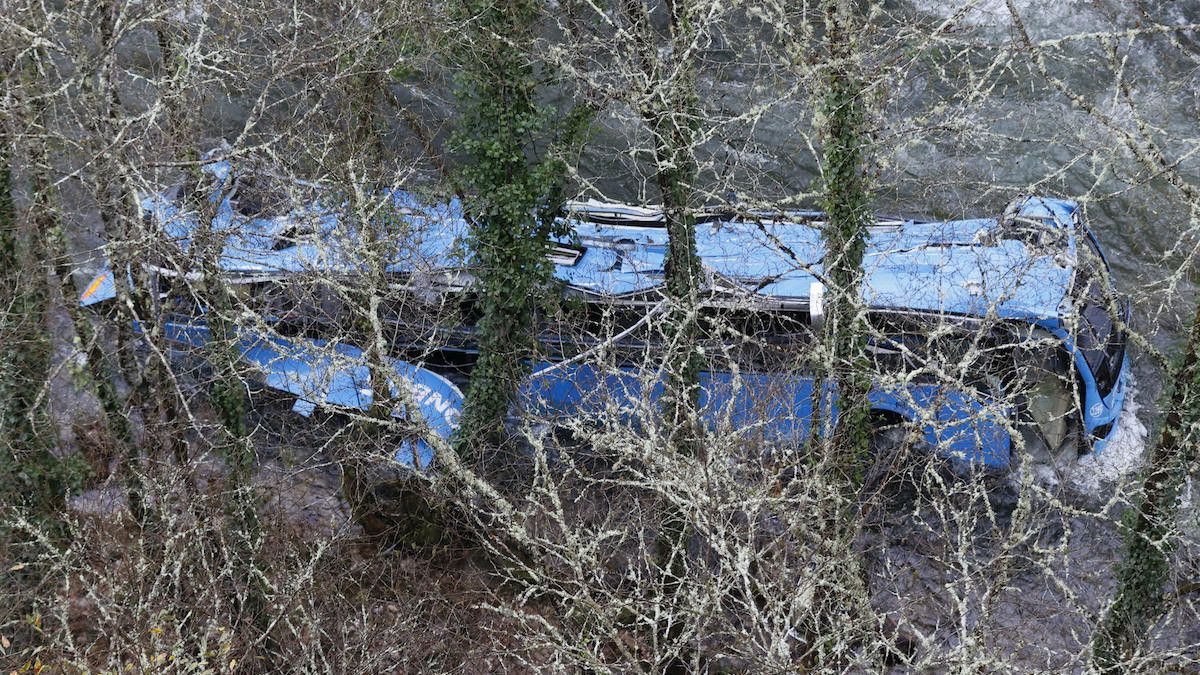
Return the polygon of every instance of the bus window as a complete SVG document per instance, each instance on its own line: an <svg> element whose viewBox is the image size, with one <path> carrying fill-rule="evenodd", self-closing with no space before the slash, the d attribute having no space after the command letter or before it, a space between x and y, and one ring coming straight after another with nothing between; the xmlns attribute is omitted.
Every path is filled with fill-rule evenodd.
<svg viewBox="0 0 1200 675"><path fill-rule="evenodd" d="M1109 311L1109 302L1100 279L1091 279L1086 292L1081 295L1078 319L1078 328L1075 341L1095 379L1099 393L1103 396L1110 392L1120 371L1124 355L1124 340Z"/></svg>

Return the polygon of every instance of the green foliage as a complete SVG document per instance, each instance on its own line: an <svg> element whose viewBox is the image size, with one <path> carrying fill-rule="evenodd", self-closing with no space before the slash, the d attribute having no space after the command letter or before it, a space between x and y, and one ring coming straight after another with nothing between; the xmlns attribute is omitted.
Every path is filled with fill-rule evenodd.
<svg viewBox="0 0 1200 675"><path fill-rule="evenodd" d="M850 64L854 55L851 31L854 9L843 2L827 0L825 8L829 65L825 80L826 90L822 100L823 128L823 207L827 215L822 233L827 253L824 263L825 278L829 290L823 334L826 356L832 363L832 372L826 375L836 384L839 403L839 418L833 446L840 454L838 465L846 467L855 483L861 480L867 455L870 429L867 395L870 385L863 341L867 328L859 300L868 225L871 221L870 194L864 171L865 157L871 141L868 133L862 81ZM828 416L831 411L826 406L821 413Z"/></svg>
<svg viewBox="0 0 1200 675"><path fill-rule="evenodd" d="M27 514L34 515L41 521L48 524L55 524L65 505L65 496L81 491L91 475L91 467L82 455L75 453L60 459L52 454L49 439L42 437L11 439L21 441L0 449L0 497L7 507L20 506L28 509Z"/></svg>
<svg viewBox="0 0 1200 675"><path fill-rule="evenodd" d="M556 126L553 111L536 103L537 78L526 54L514 45L528 43L537 18L538 3L522 0L507 3L465 2L463 8L468 34L464 40L463 68L457 84L464 111L453 143L466 158L456 178L466 194L465 207L471 226L469 243L477 283L479 360L473 372L458 440L460 454L479 441L496 442L517 385L526 375L533 348L532 328L547 286L552 280L553 266L545 255L547 238L553 231L563 167L561 161L534 157L534 146Z"/></svg>

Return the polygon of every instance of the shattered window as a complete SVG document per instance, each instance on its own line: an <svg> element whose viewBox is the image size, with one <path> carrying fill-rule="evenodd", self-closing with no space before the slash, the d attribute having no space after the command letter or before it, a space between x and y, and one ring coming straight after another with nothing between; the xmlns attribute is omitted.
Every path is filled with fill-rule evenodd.
<svg viewBox="0 0 1200 675"><path fill-rule="evenodd" d="M1106 395L1115 383L1123 357L1123 341L1110 313L1109 302L1100 279L1093 277L1082 297L1075 340L1077 345L1094 377L1101 395Z"/></svg>
<svg viewBox="0 0 1200 675"><path fill-rule="evenodd" d="M235 211L246 217L267 219L287 215L298 209L317 201L318 195L317 188L293 181L281 181L267 174L257 173L240 175L236 180L234 192L231 198L231 205Z"/></svg>

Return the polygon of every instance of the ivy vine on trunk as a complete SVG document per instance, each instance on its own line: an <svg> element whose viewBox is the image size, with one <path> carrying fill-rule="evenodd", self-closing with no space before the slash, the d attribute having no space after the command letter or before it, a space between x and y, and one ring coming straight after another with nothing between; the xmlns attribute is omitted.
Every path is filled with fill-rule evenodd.
<svg viewBox="0 0 1200 675"><path fill-rule="evenodd" d="M856 10L848 0L826 0L824 10L828 64L822 110L824 119L822 181L825 220L821 232L825 245L824 272L827 289L822 338L828 387L821 390L820 422L834 429L826 434L828 457L835 469L846 474L850 483L860 482L864 471L870 430L868 392L870 388L864 339L868 328L860 297L868 226L872 219L869 203L870 195L864 171L865 154L869 143L862 79L856 71L853 27ZM834 415L833 396L838 401Z"/></svg>
<svg viewBox="0 0 1200 675"><path fill-rule="evenodd" d="M462 4L466 32L459 92L463 105L462 119L454 145L465 157L457 176L465 195L465 210L470 227L469 248L479 312L476 326L479 354L472 376L455 447L462 456L473 453L480 444L495 445L502 441L504 420L520 383L527 377L534 348L533 326L546 288L553 279L553 266L546 256L547 237L555 230L556 196L564 169L558 159L536 157L535 146L553 126L553 111L537 103L538 80L528 55L517 46L532 43L540 3L524 0L501 3L471 0Z"/></svg>
<svg viewBox="0 0 1200 675"><path fill-rule="evenodd" d="M1185 479L1195 471L1200 454L1200 310L1198 306L1188 335L1184 355L1167 381L1174 382L1159 439L1152 447L1147 460L1140 503L1125 514L1125 556L1118 568L1117 591L1093 639L1093 665L1103 673L1121 672L1167 608L1165 591L1170 571L1169 555L1174 547L1174 520Z"/></svg>
<svg viewBox="0 0 1200 675"><path fill-rule="evenodd" d="M699 115L696 88L695 52L691 47L697 36L697 7L695 2L669 3L668 29L671 46L667 60L661 57L654 38L649 7L639 0L624 3L624 11L637 41L638 61L647 88L639 94L640 113L652 136L655 179L661 195L668 243L664 272L669 310L667 321L667 379L661 403L670 449L692 455L698 454L701 435L696 411L702 362L697 342L702 269L696 242L696 181L698 172L694 149Z"/></svg>

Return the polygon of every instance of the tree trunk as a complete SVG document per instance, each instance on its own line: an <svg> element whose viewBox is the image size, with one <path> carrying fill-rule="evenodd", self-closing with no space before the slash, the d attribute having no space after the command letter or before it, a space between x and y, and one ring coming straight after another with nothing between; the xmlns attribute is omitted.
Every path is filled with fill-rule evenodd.
<svg viewBox="0 0 1200 675"><path fill-rule="evenodd" d="M537 80L525 53L515 46L530 41L540 3L523 0L501 3L472 0L464 3L468 29L466 63L461 93L466 105L457 142L467 159L461 171L461 184L465 192L475 284L481 316L476 325L479 355L474 369L455 446L464 459L474 456L480 445L494 446L502 442L504 421L517 390L529 373L529 361L534 355L534 325L544 291L552 279L553 269L545 253L554 213L546 206L563 171L557 160L533 158L531 145L539 132L548 129L547 112L535 102Z"/></svg>
<svg viewBox="0 0 1200 675"><path fill-rule="evenodd" d="M869 598L868 582L856 544L862 526L856 503L868 459L870 378L865 355L866 324L861 292L867 228L871 221L869 194L864 174L865 154L870 142L855 43L858 21L852 0L824 0L823 9L825 28L825 91L821 104L823 125L822 200L826 218L821 232L825 247L823 263L826 302L820 353L824 363L817 364L816 446L822 451L815 459L817 481L825 481L829 497L822 505L820 528L824 531L823 555L836 562L840 582L821 600L812 624L805 626L814 665L827 669L844 657L840 646L830 643L826 636L835 633L868 635L876 624Z"/></svg>
<svg viewBox="0 0 1200 675"><path fill-rule="evenodd" d="M866 397L871 385L867 369L864 340L868 328L860 296L868 225L873 220L869 208L869 193L864 174L864 154L869 142L861 77L856 73L854 37L855 9L851 0L826 0L824 8L828 67L822 108L825 121L822 174L825 221L821 231L825 245L824 272L827 289L822 339L826 387L819 387L820 404L818 422L824 430L823 445L826 461L850 483L849 492L860 482L865 468L869 433L869 402ZM832 405L836 396L836 424Z"/></svg>
<svg viewBox="0 0 1200 675"><path fill-rule="evenodd" d="M49 371L51 347L46 331L47 297L39 256L41 238L34 228L22 226L14 204L9 138L6 130L0 130L5 133L0 146L0 351L0 437L6 447L0 448L0 494L4 500L38 506L39 513L52 513L63 495L54 493L56 485L46 479L55 475L54 459L49 451L54 442L44 435L50 432L43 412L37 405L37 399Z"/></svg>
<svg viewBox="0 0 1200 675"><path fill-rule="evenodd" d="M626 2L626 11L638 35L641 66L649 87L643 94L642 115L652 135L657 184L661 194L668 239L667 257L664 270L669 311L667 317L667 374L662 405L670 449L692 455L699 454L702 435L697 414L699 375L703 364L697 345L702 267L697 251L695 214L697 167L694 144L699 112L697 103L695 69L689 47L695 38L694 9L692 2L671 3L669 24L672 59L666 65L660 61L652 35L648 10L640 0Z"/></svg>
<svg viewBox="0 0 1200 675"><path fill-rule="evenodd" d="M53 350L47 322L52 308L61 299L51 283L50 270L69 277L67 257L58 244L63 238L60 222L49 199L42 149L36 139L27 146L25 175L32 197L25 215L18 214L12 192L15 186L13 162L21 154L16 144L18 115L0 122L0 228L0 370L0 437L6 440L5 456L0 456L0 494L9 502L33 505L39 515L57 519L64 504L70 462L60 460L53 451L58 442L46 406ZM24 108L19 116L33 128L43 121L32 111ZM66 305L72 320L79 321L76 305ZM11 98L19 106L21 96ZM72 290L69 302L77 301ZM2 72L14 72L6 65Z"/></svg>
<svg viewBox="0 0 1200 675"><path fill-rule="evenodd" d="M1144 483L1140 505L1126 513L1125 558L1119 568L1117 590L1093 641L1093 665L1102 672L1120 672L1122 663L1134 654L1158 619L1167 608L1164 590L1170 571L1169 555L1174 546L1174 522L1180 491L1187 477L1195 470L1200 446L1200 307L1198 307L1188 337L1183 357L1168 380L1174 383L1159 439L1151 449L1144 472Z"/></svg>

